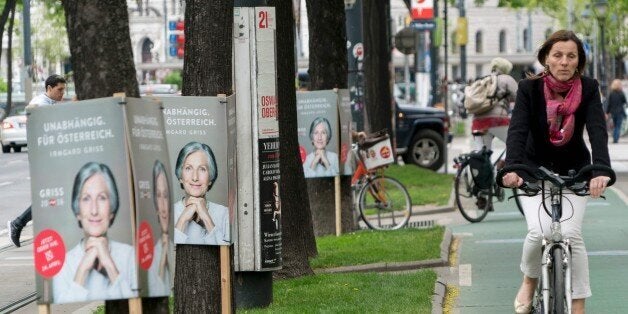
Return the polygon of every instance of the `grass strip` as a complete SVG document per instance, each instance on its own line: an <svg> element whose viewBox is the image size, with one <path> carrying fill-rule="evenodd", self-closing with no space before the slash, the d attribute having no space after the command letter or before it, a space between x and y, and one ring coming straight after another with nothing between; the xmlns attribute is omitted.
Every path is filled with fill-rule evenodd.
<svg viewBox="0 0 628 314"><path fill-rule="evenodd" d="M431 300L434 289L434 283L436 279L436 273L430 269L418 272L398 274L388 273L363 273L323 274L278 281L273 284L273 302L268 308L251 310L239 310L239 312L250 313L431 313Z"/></svg>
<svg viewBox="0 0 628 314"><path fill-rule="evenodd" d="M391 165L386 169L385 174L398 180L404 184L410 195L413 205L425 205L429 204L444 205L448 203L453 185L453 174L444 174L438 173L412 165L398 166L400 165Z"/></svg>
<svg viewBox="0 0 628 314"><path fill-rule="evenodd" d="M319 256L310 261L311 268L327 268L352 265L361 265L386 262L403 262L424 260L440 258L440 245L443 239L444 227L438 226L433 228L425 229L406 228L398 230L385 231L363 230L338 236L323 236L316 239Z"/></svg>

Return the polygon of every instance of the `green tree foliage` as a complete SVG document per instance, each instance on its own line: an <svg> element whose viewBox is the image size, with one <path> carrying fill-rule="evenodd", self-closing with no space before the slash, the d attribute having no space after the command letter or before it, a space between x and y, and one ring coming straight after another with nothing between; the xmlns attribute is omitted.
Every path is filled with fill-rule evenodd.
<svg viewBox="0 0 628 314"><path fill-rule="evenodd" d="M182 82L181 70L180 72L178 69L167 74L164 79L164 83L169 84L176 84L178 90L181 90Z"/></svg>
<svg viewBox="0 0 628 314"><path fill-rule="evenodd" d="M62 5L60 1L42 1L33 6L35 9L31 18L32 28L33 53L44 61L43 66L47 66L52 67L52 65L65 60L70 56L68 38L65 23L65 16Z"/></svg>

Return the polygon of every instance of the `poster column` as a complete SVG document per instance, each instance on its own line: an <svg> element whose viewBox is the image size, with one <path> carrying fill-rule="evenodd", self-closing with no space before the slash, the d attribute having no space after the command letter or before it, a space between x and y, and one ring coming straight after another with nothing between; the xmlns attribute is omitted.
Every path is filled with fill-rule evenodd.
<svg viewBox="0 0 628 314"><path fill-rule="evenodd" d="M277 118L277 108L275 34L276 23L274 7L236 7L234 11L234 59L239 61L234 64L236 99L238 182L238 224L235 267L238 272L261 271L269 271L278 269L282 266L281 253L281 205L279 191L279 126Z"/></svg>

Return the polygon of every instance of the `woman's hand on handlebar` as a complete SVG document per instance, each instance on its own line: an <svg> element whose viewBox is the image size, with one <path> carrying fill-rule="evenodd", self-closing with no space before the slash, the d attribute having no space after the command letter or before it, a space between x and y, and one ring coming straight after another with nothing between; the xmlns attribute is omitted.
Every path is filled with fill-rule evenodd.
<svg viewBox="0 0 628 314"><path fill-rule="evenodd" d="M593 198L597 198L601 196L604 192L606 188L608 183L611 179L610 177L606 176L599 176L592 178L589 183L589 188L590 196Z"/></svg>
<svg viewBox="0 0 628 314"><path fill-rule="evenodd" d="M502 180L503 186L511 188L515 188L519 187L524 183L523 179L514 172L507 172L502 178Z"/></svg>

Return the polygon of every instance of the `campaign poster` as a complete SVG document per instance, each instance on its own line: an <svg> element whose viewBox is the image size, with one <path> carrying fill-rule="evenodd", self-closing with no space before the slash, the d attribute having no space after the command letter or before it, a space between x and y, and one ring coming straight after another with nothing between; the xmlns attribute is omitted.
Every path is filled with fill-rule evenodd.
<svg viewBox="0 0 628 314"><path fill-rule="evenodd" d="M173 217L172 174L168 152L163 117L160 103L148 100L135 98L126 98L125 113L127 125L127 132L133 175L136 215L136 246L140 292L140 297L158 297L169 296L174 282L174 244L172 236L174 232Z"/></svg>
<svg viewBox="0 0 628 314"><path fill-rule="evenodd" d="M339 145L338 106L338 94L332 90L297 92L297 116L299 148L305 178L330 177L337 176L340 172L340 162L338 149Z"/></svg>
<svg viewBox="0 0 628 314"><path fill-rule="evenodd" d="M200 97L187 96L183 97L164 97L159 99L163 105L163 112L172 176L172 193L174 200L174 244L214 245L230 245L232 241L232 230L234 226L234 205L235 194L230 192L230 179L235 168L230 162L235 162L234 158L229 156L228 107L233 105L233 97Z"/></svg>
<svg viewBox="0 0 628 314"><path fill-rule="evenodd" d="M130 173L124 123L122 98L101 98L35 108L29 113L28 139L34 230L33 249L38 299L40 303L64 303L133 298L138 296L138 285L134 241Z"/></svg>
<svg viewBox="0 0 628 314"><path fill-rule="evenodd" d="M338 109L340 124L340 133L339 131L340 139L340 164L342 169L340 170L342 175L352 175L355 168L354 163L355 163L351 149L352 147L352 132L355 131L352 121L350 95L349 90L345 89L338 89Z"/></svg>

